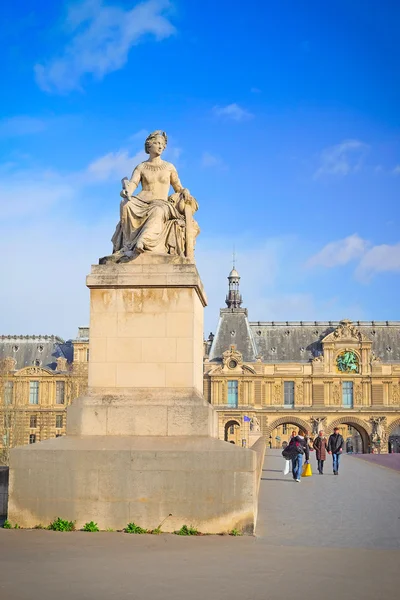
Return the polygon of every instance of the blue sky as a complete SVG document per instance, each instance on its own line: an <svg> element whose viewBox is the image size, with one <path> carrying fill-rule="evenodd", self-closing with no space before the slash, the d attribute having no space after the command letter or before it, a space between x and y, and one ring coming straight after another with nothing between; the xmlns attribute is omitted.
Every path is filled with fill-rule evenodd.
<svg viewBox="0 0 400 600"><path fill-rule="evenodd" d="M30 0L15 0L0 7L0 33L2 38L0 145L0 205L2 277L0 292L0 332L5 333L55 333L67 338L74 336L78 326L88 323L88 295L84 281L92 263L111 251L110 239L118 219L120 181L143 159L143 141L150 130L165 129L170 139L165 157L177 166L182 182L200 202L197 216L201 229L197 250L197 264L209 298L205 325L206 333L216 327L219 308L223 306L232 251L235 246L244 302L252 320L398 319L400 256L399 213L400 167L399 3L391 0L365 2L335 0L331 2L288 0L278 2L222 0L75 1L43 0L35 8Z"/></svg>

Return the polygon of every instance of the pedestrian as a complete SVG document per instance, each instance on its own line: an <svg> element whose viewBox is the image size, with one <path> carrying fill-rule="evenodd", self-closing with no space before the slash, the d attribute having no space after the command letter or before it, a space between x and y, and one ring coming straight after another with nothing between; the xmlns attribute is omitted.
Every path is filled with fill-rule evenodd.
<svg viewBox="0 0 400 600"><path fill-rule="evenodd" d="M314 439L313 447L316 452L316 456L318 467L318 471L322 476L323 472L324 461L326 460L326 455L328 443L323 431L321 430L315 440Z"/></svg>
<svg viewBox="0 0 400 600"><path fill-rule="evenodd" d="M292 450L292 472L294 481L299 482L301 481L302 468L303 458L304 455L307 463L309 460L309 447L304 437L303 432L299 430L298 434L290 440L289 446Z"/></svg>
<svg viewBox="0 0 400 600"><path fill-rule="evenodd" d="M340 456L342 453L344 445L344 440L342 436L339 432L339 427L334 427L334 433L330 435L328 442L328 453L332 454L333 462L333 471L334 475L338 475L339 468Z"/></svg>

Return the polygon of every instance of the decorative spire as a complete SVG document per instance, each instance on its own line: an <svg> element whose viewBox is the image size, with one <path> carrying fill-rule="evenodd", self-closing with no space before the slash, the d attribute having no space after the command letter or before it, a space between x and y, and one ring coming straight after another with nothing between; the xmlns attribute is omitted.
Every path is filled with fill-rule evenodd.
<svg viewBox="0 0 400 600"><path fill-rule="evenodd" d="M228 277L229 285L229 289L228 294L225 301L228 308L233 309L240 308L242 301L242 297L240 293L239 288L240 277L235 267L235 252L233 252L233 267Z"/></svg>

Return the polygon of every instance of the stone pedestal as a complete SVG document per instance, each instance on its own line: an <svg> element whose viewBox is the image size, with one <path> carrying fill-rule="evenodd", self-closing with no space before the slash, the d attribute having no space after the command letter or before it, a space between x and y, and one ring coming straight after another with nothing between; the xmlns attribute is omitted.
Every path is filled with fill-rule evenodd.
<svg viewBox="0 0 400 600"><path fill-rule="evenodd" d="M203 397L203 308L207 301L196 267L185 259L162 256L142 255L130 263L93 266L87 281L91 297L89 381L88 394L74 401L67 411L67 436L12 450L11 458L9 519L26 527L47 523L58 516L76 521L77 528L92 520L97 521L100 528L122 529L130 520L145 528L154 529L164 520L163 530L171 531L185 524L193 525L203 532L215 533L236 528L253 532L256 518L259 470L256 452L216 440L216 413Z"/></svg>

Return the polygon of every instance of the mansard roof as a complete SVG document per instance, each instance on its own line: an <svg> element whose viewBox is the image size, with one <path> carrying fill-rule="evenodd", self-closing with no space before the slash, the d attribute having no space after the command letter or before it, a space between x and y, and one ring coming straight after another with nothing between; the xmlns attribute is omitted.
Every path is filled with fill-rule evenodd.
<svg viewBox="0 0 400 600"><path fill-rule="evenodd" d="M246 309L236 310L223 309L221 313L219 325L210 350L209 360L221 360L222 354L233 343L243 355L244 362L254 362L259 354L263 363L291 362L304 363L324 352L322 343L327 336L337 330L345 321L318 321L248 322ZM355 321L350 324L360 332L360 340L370 340L372 344L372 352L384 362L391 363L400 362L400 321Z"/></svg>
<svg viewBox="0 0 400 600"><path fill-rule="evenodd" d="M0 360L10 357L16 360L15 371L30 366L38 366L53 370L57 370L57 358L62 357L66 358L68 362L72 362L73 358L73 347L71 342L66 342L60 337L53 335L0 335Z"/></svg>

